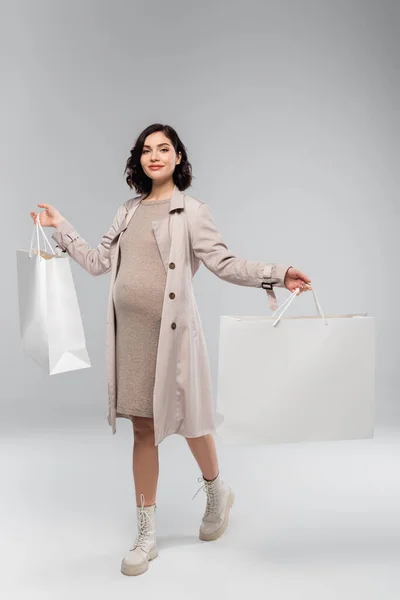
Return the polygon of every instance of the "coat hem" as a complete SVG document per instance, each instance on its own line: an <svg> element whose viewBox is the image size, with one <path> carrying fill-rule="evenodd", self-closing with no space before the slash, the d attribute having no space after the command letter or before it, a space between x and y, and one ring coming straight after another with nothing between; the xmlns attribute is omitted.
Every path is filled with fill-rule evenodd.
<svg viewBox="0 0 400 600"><path fill-rule="evenodd" d="M168 437L172 435L178 435L182 437L191 439L206 436L204 435L215 434L216 432L216 426L214 425L213 427L204 429L199 433L194 434L190 435L186 434L183 432L175 430L171 430L160 435L158 439L156 440L154 445L157 446Z"/></svg>

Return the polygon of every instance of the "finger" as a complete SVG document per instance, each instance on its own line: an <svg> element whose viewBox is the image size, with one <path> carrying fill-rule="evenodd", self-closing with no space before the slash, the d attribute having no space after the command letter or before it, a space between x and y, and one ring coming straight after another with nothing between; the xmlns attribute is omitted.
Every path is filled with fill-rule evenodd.
<svg viewBox="0 0 400 600"><path fill-rule="evenodd" d="M309 283L311 282L310 278L300 271L299 270L295 270L297 271L293 274L296 278L297 279L302 281L305 283Z"/></svg>
<svg viewBox="0 0 400 600"><path fill-rule="evenodd" d="M50 205L46 204L42 203L43 204L38 204L39 207L43 207L47 209L49 206Z"/></svg>
<svg viewBox="0 0 400 600"><path fill-rule="evenodd" d="M310 278L305 275L306 274L300 273L299 276L303 281L305 283L311 283L311 282Z"/></svg>

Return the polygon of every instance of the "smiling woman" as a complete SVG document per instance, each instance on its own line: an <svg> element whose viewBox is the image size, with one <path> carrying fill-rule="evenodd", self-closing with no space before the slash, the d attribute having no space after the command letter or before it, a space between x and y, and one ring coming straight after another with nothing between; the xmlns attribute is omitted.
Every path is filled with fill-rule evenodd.
<svg viewBox="0 0 400 600"><path fill-rule="evenodd" d="M207 346L194 295L192 280L201 263L222 280L238 285L266 289L271 307L276 300L273 287L285 287L291 290L311 282L307 276L287 265L237 258L227 247L216 227L209 206L186 192L192 181L192 170L185 147L173 127L154 123L140 134L130 153L125 169L126 181L138 194L118 207L113 223L96 248L92 248L66 219L53 207L41 203L40 224L56 227L53 238L62 249L93 276L111 272L107 322L107 356L109 403L108 420L115 434L117 417L129 418L134 426L133 466L138 530L136 539L122 561L121 570L125 575L138 575L147 570L149 561L158 555L155 531L156 493L159 473L158 446L165 437L176 433L184 437L200 469L207 502L199 532L200 539L210 541L219 538L226 529L234 493L220 475L213 435L216 423ZM30 213L35 221L37 213Z"/></svg>
<svg viewBox="0 0 400 600"><path fill-rule="evenodd" d="M127 161L125 171L127 183L131 188L135 188L138 193L143 193L147 195L152 192L152 198L157 199L165 190L165 186L170 186L172 181L180 190L186 190L192 183L192 168L188 158L186 149L175 130L168 125L154 124L147 128L139 135Z"/></svg>

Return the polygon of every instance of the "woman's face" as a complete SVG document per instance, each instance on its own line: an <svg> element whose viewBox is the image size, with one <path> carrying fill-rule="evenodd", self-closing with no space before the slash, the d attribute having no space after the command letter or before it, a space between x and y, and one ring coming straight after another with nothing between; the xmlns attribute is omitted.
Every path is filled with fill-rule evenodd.
<svg viewBox="0 0 400 600"><path fill-rule="evenodd" d="M181 153L176 153L171 141L162 131L155 132L147 136L145 140L140 161L145 174L155 182L162 183L171 178L176 166L181 160Z"/></svg>

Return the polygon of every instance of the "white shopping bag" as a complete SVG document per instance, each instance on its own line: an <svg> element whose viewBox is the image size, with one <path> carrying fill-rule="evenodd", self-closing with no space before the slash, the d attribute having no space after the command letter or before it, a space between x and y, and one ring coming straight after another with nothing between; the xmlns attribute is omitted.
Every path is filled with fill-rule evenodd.
<svg viewBox="0 0 400 600"><path fill-rule="evenodd" d="M22 349L39 365L51 375L74 370L90 367L90 361L86 348L84 331L68 256L56 255L37 218L32 235L30 250L17 250L18 295L21 343ZM50 253L40 249L39 233L41 232L50 249ZM33 243L36 232L37 249L33 252Z"/></svg>
<svg viewBox="0 0 400 600"><path fill-rule="evenodd" d="M319 317L286 317L282 316L296 296L296 292L271 316L221 316L220 325L217 410L225 420L217 429L217 436L227 443L240 445L372 438L374 429L375 319L364 315L325 316L313 291Z"/></svg>

